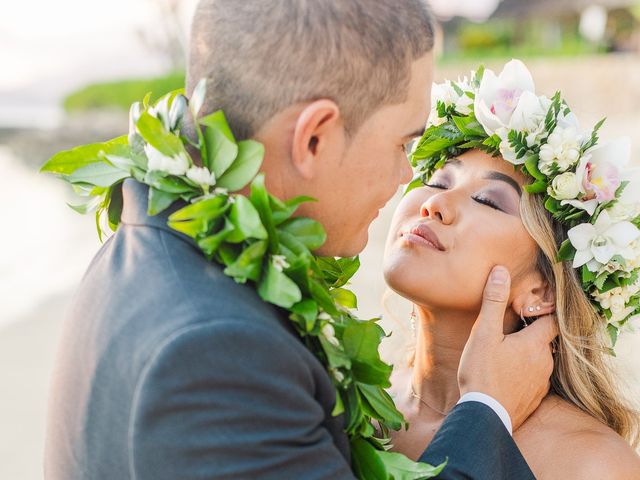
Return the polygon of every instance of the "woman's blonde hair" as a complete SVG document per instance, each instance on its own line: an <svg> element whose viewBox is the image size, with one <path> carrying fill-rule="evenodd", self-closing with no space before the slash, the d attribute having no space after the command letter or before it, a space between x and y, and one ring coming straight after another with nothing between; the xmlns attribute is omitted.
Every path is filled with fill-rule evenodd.
<svg viewBox="0 0 640 480"><path fill-rule="evenodd" d="M638 448L640 429L640 417L625 401L619 387L620 383L614 372L608 347L609 343L606 332L606 320L596 312L583 288L577 271L572 266L571 262L558 262L556 258L559 244L566 238L566 231L559 223L554 221L544 206L540 195L530 195L525 192L522 196L520 212L523 224L539 247L537 267L555 294L557 320L559 328L554 369L551 380L551 391L614 430L634 447Z"/></svg>

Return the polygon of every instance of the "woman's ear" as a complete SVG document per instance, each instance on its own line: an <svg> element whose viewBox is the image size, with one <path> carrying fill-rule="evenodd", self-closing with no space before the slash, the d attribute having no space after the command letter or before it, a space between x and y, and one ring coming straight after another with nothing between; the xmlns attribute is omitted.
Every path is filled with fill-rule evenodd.
<svg viewBox="0 0 640 480"><path fill-rule="evenodd" d="M529 318L533 319L540 316L552 314L555 310L555 294L548 282L544 279L540 273L536 271L522 280L519 287L513 293L512 308L517 316L522 316L526 320Z"/></svg>
<svg viewBox="0 0 640 480"><path fill-rule="evenodd" d="M310 180L316 175L319 168L329 159L337 157L341 158L345 143L345 136L344 127L339 107L333 100L322 99L309 103L300 113L294 127L291 149L291 158L294 167L304 179Z"/></svg>

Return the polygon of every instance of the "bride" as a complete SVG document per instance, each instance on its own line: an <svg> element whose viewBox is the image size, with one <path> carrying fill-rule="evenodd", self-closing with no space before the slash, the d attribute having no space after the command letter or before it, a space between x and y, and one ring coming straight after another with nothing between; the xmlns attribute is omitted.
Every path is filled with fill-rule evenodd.
<svg viewBox="0 0 640 480"><path fill-rule="evenodd" d="M512 60L498 77L490 71L474 73L472 79L434 86L434 108L428 128L412 155L423 180L404 197L395 214L385 252L385 278L391 289L414 303L415 347L412 361L403 369L397 364L391 392L411 428L392 434L395 449L417 460L459 398L457 372L463 349L479 311L486 277L494 265L505 265L511 273L511 291L504 329L505 335L527 327L539 316L555 311L560 333L554 348L555 365L550 392L535 413L514 432L514 439L538 479L640 479L640 459L633 449L638 447L639 417L622 399L609 364L611 342L638 311L640 248L638 221L638 183L625 189L627 174L624 165L630 147L623 141L597 146L597 135L583 135L574 116L558 96L551 99L535 95L531 76L522 62Z"/></svg>

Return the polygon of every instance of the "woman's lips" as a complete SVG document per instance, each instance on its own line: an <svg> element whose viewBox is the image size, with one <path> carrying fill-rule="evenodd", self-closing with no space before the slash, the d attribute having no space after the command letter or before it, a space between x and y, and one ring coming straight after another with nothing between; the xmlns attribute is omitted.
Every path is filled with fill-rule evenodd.
<svg viewBox="0 0 640 480"><path fill-rule="evenodd" d="M425 224L418 224L407 231L401 232L400 236L413 243L429 247L439 251L446 251L433 230Z"/></svg>

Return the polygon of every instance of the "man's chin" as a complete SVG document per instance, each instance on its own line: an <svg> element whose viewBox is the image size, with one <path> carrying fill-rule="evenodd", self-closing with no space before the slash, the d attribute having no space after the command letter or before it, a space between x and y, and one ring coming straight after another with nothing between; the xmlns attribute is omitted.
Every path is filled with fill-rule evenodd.
<svg viewBox="0 0 640 480"><path fill-rule="evenodd" d="M368 232L366 229L364 232L354 235L349 238L345 238L338 235L334 242L329 236L326 243L319 249L314 252L314 255L330 257L340 257L344 258L357 256L364 250L368 243L369 237Z"/></svg>

